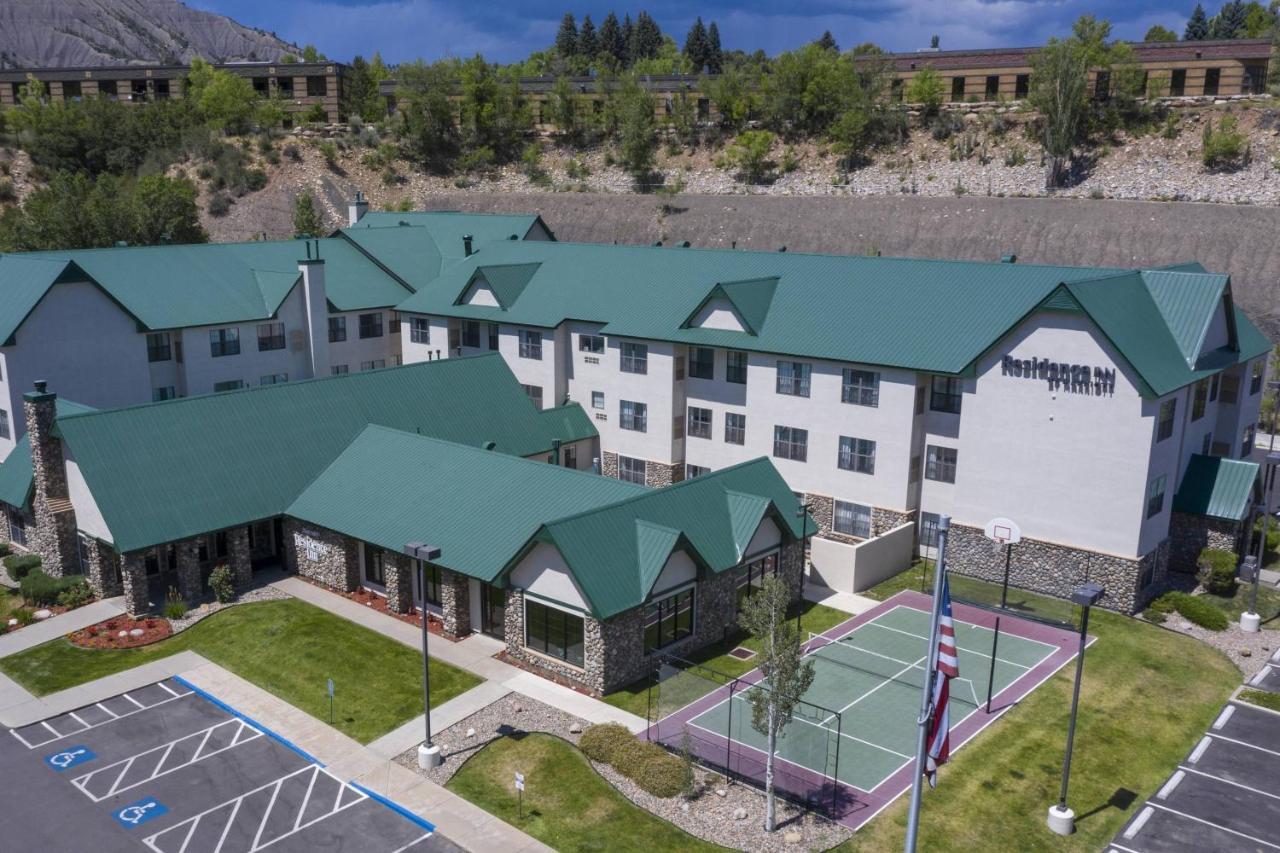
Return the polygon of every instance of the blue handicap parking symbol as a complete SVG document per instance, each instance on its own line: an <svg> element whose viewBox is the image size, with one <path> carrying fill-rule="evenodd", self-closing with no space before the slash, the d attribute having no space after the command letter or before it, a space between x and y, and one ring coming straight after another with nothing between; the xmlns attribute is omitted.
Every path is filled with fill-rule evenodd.
<svg viewBox="0 0 1280 853"><path fill-rule="evenodd" d="M119 824L127 829L138 826L164 814L168 811L167 807L154 798L144 798L121 808L115 811L113 815Z"/></svg>
<svg viewBox="0 0 1280 853"><path fill-rule="evenodd" d="M45 757L46 764L58 772L72 768L95 758L95 753L83 746L73 746Z"/></svg>

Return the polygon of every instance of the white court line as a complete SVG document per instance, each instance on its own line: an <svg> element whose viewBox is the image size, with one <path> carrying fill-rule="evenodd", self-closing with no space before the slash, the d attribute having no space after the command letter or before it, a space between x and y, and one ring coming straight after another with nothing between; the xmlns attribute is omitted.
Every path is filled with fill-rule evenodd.
<svg viewBox="0 0 1280 853"><path fill-rule="evenodd" d="M911 759L911 757L884 746L841 732L840 736L882 751L887 752L901 758ZM720 737L752 749L758 749L745 741L711 730L692 721L688 721L685 725L701 730L716 737ZM783 759L794 765L822 775L827 775L817 770L790 759ZM795 716L794 720L820 728L817 724ZM830 729L823 729L830 733ZM779 754L778 758L783 758Z"/></svg>
<svg viewBox="0 0 1280 853"><path fill-rule="evenodd" d="M926 669L920 663L924 658L912 665L907 661L857 646L841 639L832 641L826 645L840 645L861 653L881 658L900 665L907 665L911 668ZM885 678L877 673L865 670L855 664L846 663L835 658L817 655L817 651L828 646L820 646L808 652L803 656L829 660L837 664L857 669L870 675L880 678ZM970 687L973 698L973 704L980 706L983 704L978 698L975 681L966 677L957 676L953 680L967 683ZM889 680L896 680L896 675Z"/></svg>
<svg viewBox="0 0 1280 853"><path fill-rule="evenodd" d="M1247 747L1279 757L1280 757L1280 752L1275 751L1240 740L1209 732L1207 736L1217 740L1221 740Z"/></svg>
<svg viewBox="0 0 1280 853"><path fill-rule="evenodd" d="M395 850L391 853L402 853L417 844L431 837L432 833L428 832Z"/></svg>
<svg viewBox="0 0 1280 853"><path fill-rule="evenodd" d="M929 638L912 632L881 624L877 621L873 620L862 625L850 632L849 636L866 627L875 627L923 640L927 646ZM991 654L979 651L956 644L959 651L986 658L991 660ZM1002 658L997 657L996 662L1006 664L1024 670L1029 670L1033 667ZM1053 646L1054 652L1058 651L1059 647Z"/></svg>
<svg viewBox="0 0 1280 853"><path fill-rule="evenodd" d="M1149 806L1171 813L1190 820L1248 840L1280 851L1280 845L1257 838L1247 834L1177 810L1160 804L1149 802Z"/></svg>
<svg viewBox="0 0 1280 853"><path fill-rule="evenodd" d="M897 605L889 610L877 616L869 622L863 624L875 624L880 619L898 610L904 610L925 616L930 616L928 612L904 605ZM1061 647L1052 644L1008 632L1001 632L1009 636L1016 637L1021 640L1050 648L1056 651ZM957 617L953 619L957 624L978 630L994 633L994 628L983 626ZM953 603L964 605L963 602L956 602L953 597ZM1010 618L1020 618L1011 613Z"/></svg>
<svg viewBox="0 0 1280 853"><path fill-rule="evenodd" d="M120 714L114 713L100 703L93 703L98 707L107 712L111 717L98 723L65 735L58 735L33 744L14 729L10 729L10 733L21 742L30 750L41 748L58 740L101 727L149 709L192 695L191 691L158 702L150 706L141 706L137 709ZM47 722L41 721L44 726L51 731L57 732ZM37 725L33 723L22 728L30 728ZM135 699L134 704L139 704Z"/></svg>
<svg viewBox="0 0 1280 853"><path fill-rule="evenodd" d="M842 717L845 712L866 698L887 685L894 682L907 672L919 666L928 659L927 654L913 663L909 663L901 670L890 678L882 680L876 685L851 701L838 711L823 721L823 727L837 717Z"/></svg>
<svg viewBox="0 0 1280 853"><path fill-rule="evenodd" d="M1273 793L1247 785L1189 767L1183 767L1178 771L1180 774L1183 770L1230 785L1273 799L1280 800L1280 794Z"/></svg>

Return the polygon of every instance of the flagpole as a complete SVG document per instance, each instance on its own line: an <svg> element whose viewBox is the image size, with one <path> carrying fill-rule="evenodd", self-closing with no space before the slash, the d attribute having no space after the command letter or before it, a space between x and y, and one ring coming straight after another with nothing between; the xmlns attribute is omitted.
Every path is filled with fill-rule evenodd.
<svg viewBox="0 0 1280 853"><path fill-rule="evenodd" d="M905 853L914 853L916 847L927 745L927 735L937 650L941 600L941 587L945 569L945 551L950 519L946 514L939 518L937 529L937 555L935 563L935 575L926 673L922 690L920 715L918 719L918 740L915 764L915 770L904 849Z"/></svg>

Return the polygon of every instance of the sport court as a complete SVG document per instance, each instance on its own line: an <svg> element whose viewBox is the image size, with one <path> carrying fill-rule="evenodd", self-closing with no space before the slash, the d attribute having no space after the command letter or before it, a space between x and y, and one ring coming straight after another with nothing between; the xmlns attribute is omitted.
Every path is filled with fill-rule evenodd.
<svg viewBox="0 0 1280 853"><path fill-rule="evenodd" d="M812 634L806 646L806 659L814 662L815 678L795 716L780 738L775 762L783 777L811 791L830 791L832 811L844 824L859 827L910 785L922 686L927 666L930 598L913 592L904 592L820 636ZM997 641L992 613L957 603L952 605L961 677L952 681L950 714L953 751L1073 658L1079 635L1058 628L1002 614ZM657 725L669 743L673 723L687 727L696 735L701 759L714 758L705 747L711 743L723 748L719 763L748 776L762 767L766 739L752 727L748 688L717 690ZM758 670L741 680L758 683ZM817 795L805 795L818 806ZM989 684L992 707L987 711Z"/></svg>
<svg viewBox="0 0 1280 853"><path fill-rule="evenodd" d="M9 821L3 842L15 850L85 850L156 853L243 853L328 850L397 853L459 850L428 823L367 791L332 775L320 762L258 724L175 677L0 734L0 763L8 780L6 813L22 819Z"/></svg>

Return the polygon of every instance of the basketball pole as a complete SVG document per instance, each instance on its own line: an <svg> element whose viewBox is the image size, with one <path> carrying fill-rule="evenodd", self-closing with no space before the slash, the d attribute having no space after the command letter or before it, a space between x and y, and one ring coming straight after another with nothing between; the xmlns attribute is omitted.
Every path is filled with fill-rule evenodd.
<svg viewBox="0 0 1280 853"><path fill-rule="evenodd" d="M945 568L945 557L946 541L949 530L950 516L943 515L939 518L937 530L937 550L928 652L926 657L928 665L923 683L920 715L918 719L918 738L915 762L915 770L904 849L905 853L915 853L919 826L919 812L923 788L924 769L926 757L928 724L931 713L932 691L938 639L941 603L940 594Z"/></svg>
<svg viewBox="0 0 1280 853"><path fill-rule="evenodd" d="M1013 547L1011 543L1005 543L1004 548L1006 558L1005 563L1001 599L1001 608L1004 609L1007 605L1007 592L1009 583L1011 560L1011 551Z"/></svg>

